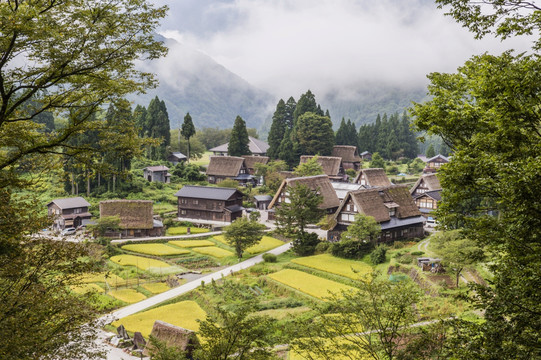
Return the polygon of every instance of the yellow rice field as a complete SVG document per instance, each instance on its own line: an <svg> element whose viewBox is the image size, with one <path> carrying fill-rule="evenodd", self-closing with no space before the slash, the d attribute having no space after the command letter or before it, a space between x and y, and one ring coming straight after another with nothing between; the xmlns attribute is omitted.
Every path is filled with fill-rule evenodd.
<svg viewBox="0 0 541 360"><path fill-rule="evenodd" d="M149 291L154 294L156 294L161 293L170 289L168 285L162 282L157 282L159 283L152 283L142 284L141 286L145 289Z"/></svg>
<svg viewBox="0 0 541 360"><path fill-rule="evenodd" d="M115 298L125 302L128 303L134 303L146 299L146 297L144 294L140 293L133 289L121 289L117 290L112 290L107 294Z"/></svg>
<svg viewBox="0 0 541 360"><path fill-rule="evenodd" d="M185 248L199 247L214 246L215 244L214 242L207 240L174 240L168 242L169 244L180 247ZM186 251L188 250L183 250Z"/></svg>
<svg viewBox="0 0 541 360"><path fill-rule="evenodd" d="M320 299L330 296L330 293L334 293L338 294L342 291L353 290L354 288L350 286L316 276L300 271L292 269L284 269L274 273L267 275L269 278L307 294Z"/></svg>
<svg viewBox="0 0 541 360"><path fill-rule="evenodd" d="M269 236L263 236L263 237L259 243L255 245L250 247L246 250L248 253L255 254L268 251L282 245L284 245L284 242Z"/></svg>
<svg viewBox="0 0 541 360"><path fill-rule="evenodd" d="M75 286L71 286L71 290L76 293L80 294L84 294L89 292L93 292L103 293L104 291L101 287L96 284L92 283L88 283L84 284Z"/></svg>
<svg viewBox="0 0 541 360"><path fill-rule="evenodd" d="M187 227L180 226L178 227L172 227L168 229L167 228L166 234L171 236L176 235L182 235L187 234ZM192 234L196 234L209 232L209 229L200 228L194 227L190 227L190 233Z"/></svg>
<svg viewBox="0 0 541 360"><path fill-rule="evenodd" d="M292 259L291 262L312 268L354 279L361 279L372 273L373 270L371 266L363 262L359 261L338 258L328 254L317 255Z"/></svg>
<svg viewBox="0 0 541 360"><path fill-rule="evenodd" d="M213 238L218 241L224 244L228 245L228 243L225 239L224 235L214 235Z"/></svg>
<svg viewBox="0 0 541 360"><path fill-rule="evenodd" d="M234 253L230 251L221 248L215 247L197 247L199 248L194 248L192 249L193 251L201 254L208 255L218 258L222 258L235 255L234 254Z"/></svg>
<svg viewBox="0 0 541 360"><path fill-rule="evenodd" d="M142 270L147 270L151 268L167 268L171 266L168 263L161 261L144 257L137 256L131 255L117 255L110 258L110 260L117 264L124 266L135 266Z"/></svg>
<svg viewBox="0 0 541 360"><path fill-rule="evenodd" d="M81 281L81 282L86 283L107 282L111 283L124 281L125 280L115 274L111 273L90 273L82 276Z"/></svg>
<svg viewBox="0 0 541 360"><path fill-rule="evenodd" d="M161 320L180 327L195 331L199 331L199 324L196 320L205 320L206 316L206 312L194 301L184 301L163 306L139 313L127 317L113 322L112 325L116 327L122 324L129 331L133 332L140 331L144 337L148 338L152 329L153 325L156 320Z"/></svg>
<svg viewBox="0 0 541 360"><path fill-rule="evenodd" d="M131 244L122 246L122 249L144 254L160 256L189 254L190 252L187 250L175 248L174 247L159 243L152 244Z"/></svg>

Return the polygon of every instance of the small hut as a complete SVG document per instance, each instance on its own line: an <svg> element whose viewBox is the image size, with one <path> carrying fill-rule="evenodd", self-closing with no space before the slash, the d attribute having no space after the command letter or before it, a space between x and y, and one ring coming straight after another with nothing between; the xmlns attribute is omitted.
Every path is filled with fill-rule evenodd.
<svg viewBox="0 0 541 360"><path fill-rule="evenodd" d="M173 347L186 353L187 357L190 359L195 348L199 343L198 339L194 331L189 330L158 320L156 320L150 335L163 343L168 347ZM146 357L152 354L153 349L152 344L147 343L143 353Z"/></svg>

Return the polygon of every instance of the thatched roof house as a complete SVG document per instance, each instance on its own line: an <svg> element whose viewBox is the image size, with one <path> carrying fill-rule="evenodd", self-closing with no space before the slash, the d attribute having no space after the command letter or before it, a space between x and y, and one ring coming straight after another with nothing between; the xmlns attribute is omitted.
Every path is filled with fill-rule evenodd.
<svg viewBox="0 0 541 360"><path fill-rule="evenodd" d="M339 206L340 202L335 192L327 175L315 175L317 176L290 178L283 181L281 185L270 204L268 208L271 209L275 206L279 206L280 202L287 202L287 188L296 186L298 184L302 184L313 190L318 191L323 198L323 202L318 206L322 209L326 209L327 213L333 213Z"/></svg>
<svg viewBox="0 0 541 360"><path fill-rule="evenodd" d="M121 230L119 235L126 236L132 236L136 237L147 236L161 236L163 225L160 221L153 220L153 201L149 200L107 200L100 202L99 206L100 212L100 217L118 216L120 220L119 226ZM107 234L114 237L117 234Z"/></svg>
<svg viewBox="0 0 541 360"><path fill-rule="evenodd" d="M245 164L245 158L241 157L223 156L211 156L209 166L208 164L206 175L207 173L208 183L217 184L226 179L233 179L239 181L239 183L244 183L251 182L256 185L257 181L253 176L249 174Z"/></svg>
<svg viewBox="0 0 541 360"><path fill-rule="evenodd" d="M382 168L371 168L367 169L362 169L357 176L354 181L354 182L362 185L367 188L380 187L384 187L391 186L392 184Z"/></svg>
<svg viewBox="0 0 541 360"><path fill-rule="evenodd" d="M335 157L340 157L342 160L342 167L345 169L353 169L357 172L360 168L361 160L356 146L344 145L336 145L333 147L332 156Z"/></svg>
<svg viewBox="0 0 541 360"><path fill-rule="evenodd" d="M317 163L321 166L324 173L326 175L333 181L341 181L345 180L345 174L342 165L342 160L340 157L322 156L317 156L317 158ZM300 164L305 163L312 159L316 156L308 155L302 155L300 159Z"/></svg>
<svg viewBox="0 0 541 360"><path fill-rule="evenodd" d="M340 232L345 231L354 220L355 215L359 213L373 217L381 225L382 233L380 241L392 241L403 238L422 237L424 219L408 191L407 187L403 186L389 186L391 187L364 189L350 192L345 198L335 214L335 218L337 225L330 236L339 236Z"/></svg>
<svg viewBox="0 0 541 360"><path fill-rule="evenodd" d="M182 328L159 320L156 320L154 324L150 335L163 343L168 347L173 347L186 353L190 358L199 341L194 331ZM148 343L143 354L146 356L152 355L153 347Z"/></svg>
<svg viewBox="0 0 541 360"><path fill-rule="evenodd" d="M257 163L266 164L269 162L270 158L266 156L265 156L244 155L243 154L244 161L244 165L248 171L249 174L252 175L255 173L255 166Z"/></svg>
<svg viewBox="0 0 541 360"><path fill-rule="evenodd" d="M437 176L434 172L433 174L425 174L420 177L410 190L411 195L413 196L430 191L441 190L441 185Z"/></svg>

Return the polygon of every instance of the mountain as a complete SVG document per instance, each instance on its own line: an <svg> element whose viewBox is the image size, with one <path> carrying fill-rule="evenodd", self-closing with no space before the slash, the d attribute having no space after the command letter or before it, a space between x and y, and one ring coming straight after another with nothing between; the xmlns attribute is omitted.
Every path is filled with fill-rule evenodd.
<svg viewBox="0 0 541 360"><path fill-rule="evenodd" d="M146 94L132 95L129 99L136 104L147 106L152 98L157 96L166 103L169 115L171 128L178 128L187 112L189 112L197 128L208 127L231 128L237 115L241 116L246 122L248 127L259 128L275 105L274 97L265 92L254 87L240 77L231 72L203 53L171 39L156 35L159 40L164 42L169 49L168 57L138 64L139 69L157 74L159 85L156 89L150 89Z"/></svg>

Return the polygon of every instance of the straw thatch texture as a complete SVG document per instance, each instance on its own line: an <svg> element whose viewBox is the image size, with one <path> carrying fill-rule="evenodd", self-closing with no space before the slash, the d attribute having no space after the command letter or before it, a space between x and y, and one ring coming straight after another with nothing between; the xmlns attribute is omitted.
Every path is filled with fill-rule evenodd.
<svg viewBox="0 0 541 360"><path fill-rule="evenodd" d="M342 159L339 157L317 156L317 160L318 164L322 167L324 173L329 176L338 176L340 171L340 167ZM300 164L307 162L315 156L303 155L300 159Z"/></svg>
<svg viewBox="0 0 541 360"><path fill-rule="evenodd" d="M286 191L286 187L293 187L298 184L302 184L313 190L317 190L323 198L323 201L318 208L325 209L331 209L339 206L340 202L335 192L327 175L316 175L318 176L301 177L285 179L278 190L268 208L271 209L277 202L282 192Z"/></svg>
<svg viewBox="0 0 541 360"><path fill-rule="evenodd" d="M343 162L360 162L361 160L356 146L344 145L336 145L333 147L332 156L335 157L341 157Z"/></svg>
<svg viewBox="0 0 541 360"><path fill-rule="evenodd" d="M165 343L167 347L174 347L187 352L189 356L198 343L197 337L194 331L188 330L156 319L150 335L154 337L160 341ZM144 351L144 355L149 356L152 352L152 347L148 343Z"/></svg>
<svg viewBox="0 0 541 360"><path fill-rule="evenodd" d="M209 176L214 176L235 177L239 175L240 171L243 166L244 162L244 158L240 157L224 156L210 156L210 162L208 166L206 174Z"/></svg>
<svg viewBox="0 0 541 360"><path fill-rule="evenodd" d="M100 209L100 217L113 216L120 216L120 229L153 229L153 202L150 200L108 200L106 201L101 201L99 205Z"/></svg>
<svg viewBox="0 0 541 360"><path fill-rule="evenodd" d="M430 174L426 174L421 176L413 186L410 191L411 194L414 194L418 188L422 187L420 188L426 189L429 191L441 190L441 185L437 177L438 176L434 173Z"/></svg>
<svg viewBox="0 0 541 360"><path fill-rule="evenodd" d="M268 163L270 158L266 156L259 156L243 155L245 167L249 169L255 169L255 164L258 163L266 164Z"/></svg>
<svg viewBox="0 0 541 360"><path fill-rule="evenodd" d="M392 184L385 173L384 169L380 168L370 168L368 169L362 169L359 173L355 179L354 183L361 183L361 179L364 179L366 181L366 185L370 187L384 187L391 186Z"/></svg>

